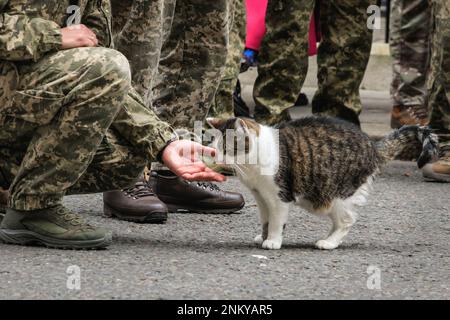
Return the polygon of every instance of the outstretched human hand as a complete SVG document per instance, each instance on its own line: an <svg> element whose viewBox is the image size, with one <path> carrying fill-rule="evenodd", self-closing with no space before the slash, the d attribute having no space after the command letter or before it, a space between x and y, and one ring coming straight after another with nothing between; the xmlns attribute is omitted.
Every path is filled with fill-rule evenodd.
<svg viewBox="0 0 450 320"><path fill-rule="evenodd" d="M195 181L213 181L222 182L226 180L225 176L218 173L207 167L201 160L201 156L204 155L214 157L216 150L212 148L204 146L195 142L187 140L178 140L169 144L164 150L162 155L162 159L164 163L172 172L186 180Z"/></svg>

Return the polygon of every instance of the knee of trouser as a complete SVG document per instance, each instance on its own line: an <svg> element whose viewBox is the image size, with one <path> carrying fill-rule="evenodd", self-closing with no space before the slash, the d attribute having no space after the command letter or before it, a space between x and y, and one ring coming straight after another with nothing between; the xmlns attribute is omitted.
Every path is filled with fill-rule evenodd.
<svg viewBox="0 0 450 320"><path fill-rule="evenodd" d="M131 72L129 63L127 59L123 54L116 50L105 48L96 48L95 53L91 54L92 71L95 77L101 78L104 83L104 86L110 86L116 95L122 92L128 92L131 86Z"/></svg>

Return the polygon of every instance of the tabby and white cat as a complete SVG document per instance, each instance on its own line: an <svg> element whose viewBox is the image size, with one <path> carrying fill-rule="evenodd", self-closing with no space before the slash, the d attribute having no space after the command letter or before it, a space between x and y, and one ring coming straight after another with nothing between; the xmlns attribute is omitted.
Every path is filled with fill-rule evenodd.
<svg viewBox="0 0 450 320"><path fill-rule="evenodd" d="M256 236L255 241L267 249L280 249L282 244L282 236L291 204L296 204L313 213L330 217L332 221L332 228L327 238L315 242L318 249L335 249L342 242L357 218L355 207L365 204L373 179L382 165L391 160L399 153L409 149L421 152L418 163L419 168L437 155L437 137L427 128L415 126L407 126L395 131L377 143L372 142L367 135L354 125L334 118L313 116L281 124L276 128L266 127L246 118L236 118L225 120L211 118L207 119L209 124L220 131L222 139L216 139L213 146L225 152L233 148L232 156L236 158L244 156L258 160L248 163L233 163L232 165L241 181L250 189L258 205L262 226L262 233ZM228 148L224 148L222 141L226 141L226 133L228 129L235 130L233 141L227 141ZM236 148L243 140L246 148Z"/></svg>

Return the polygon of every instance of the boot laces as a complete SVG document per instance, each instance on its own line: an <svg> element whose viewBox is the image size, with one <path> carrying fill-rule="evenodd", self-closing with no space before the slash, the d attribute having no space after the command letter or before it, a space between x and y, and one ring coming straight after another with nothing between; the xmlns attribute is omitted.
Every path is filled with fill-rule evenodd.
<svg viewBox="0 0 450 320"><path fill-rule="evenodd" d="M121 190L129 197L131 197L136 200L144 197L153 196L154 194L153 190L152 189L146 181L139 181L134 186Z"/></svg>
<svg viewBox="0 0 450 320"><path fill-rule="evenodd" d="M196 182L197 187L204 189L209 189L211 191L220 191L220 189L216 184L209 182ZM192 182L187 182L190 183Z"/></svg>
<svg viewBox="0 0 450 320"><path fill-rule="evenodd" d="M80 226L84 225L87 228L91 228L91 226L87 224L83 218L77 214L71 212L71 211L64 207L58 207L56 210L56 214L63 218L64 220L74 226Z"/></svg>

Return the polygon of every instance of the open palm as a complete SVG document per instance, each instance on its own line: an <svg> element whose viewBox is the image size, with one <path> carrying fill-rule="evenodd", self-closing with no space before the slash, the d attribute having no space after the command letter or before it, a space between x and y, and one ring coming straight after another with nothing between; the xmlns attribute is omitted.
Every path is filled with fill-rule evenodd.
<svg viewBox="0 0 450 320"><path fill-rule="evenodd" d="M213 181L222 182L226 180L224 176L207 167L201 160L201 156L207 156L214 157L216 150L212 148L204 146L198 143L187 140L179 140L171 143L164 150L162 157L164 163L172 172L186 180L195 181Z"/></svg>

